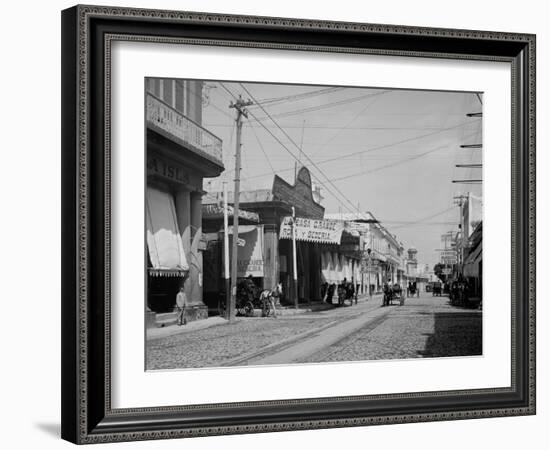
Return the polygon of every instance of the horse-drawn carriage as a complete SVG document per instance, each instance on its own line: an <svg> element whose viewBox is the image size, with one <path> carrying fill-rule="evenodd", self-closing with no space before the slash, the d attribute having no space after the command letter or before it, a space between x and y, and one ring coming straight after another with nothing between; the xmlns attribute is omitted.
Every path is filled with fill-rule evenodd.
<svg viewBox="0 0 550 450"><path fill-rule="evenodd" d="M343 283L338 286L337 294L338 294L338 306L344 306L347 299L350 303L350 306L353 305L354 299L357 304L357 298L355 294L355 290L352 283Z"/></svg>
<svg viewBox="0 0 550 450"><path fill-rule="evenodd" d="M392 305L394 300L399 301L399 304L402 305L404 304L404 298L402 288L399 284L395 283L396 284L385 284L383 290L383 306L387 306Z"/></svg>
<svg viewBox="0 0 550 450"><path fill-rule="evenodd" d="M416 281L412 282L409 282L408 286L407 287L407 295L410 297L419 296L420 291L418 286L417 285Z"/></svg>
<svg viewBox="0 0 550 450"><path fill-rule="evenodd" d="M237 292L235 304L236 315L248 317L254 317L254 309L260 309L262 317L276 316L276 308L275 304L277 300L282 294L282 287L280 283L272 290L262 290L257 287L251 279L245 279L237 282ZM227 308L227 297L225 292L221 292L218 304L218 311L221 316L225 316Z"/></svg>

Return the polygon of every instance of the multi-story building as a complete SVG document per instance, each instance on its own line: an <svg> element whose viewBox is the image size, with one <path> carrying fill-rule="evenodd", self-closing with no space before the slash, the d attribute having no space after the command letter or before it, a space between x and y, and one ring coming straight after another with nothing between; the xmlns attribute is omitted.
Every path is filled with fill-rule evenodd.
<svg viewBox="0 0 550 450"><path fill-rule="evenodd" d="M278 283L282 283L283 293L280 299L282 303L293 304L295 291L299 302L305 302L323 300L323 284L338 284L345 280L356 283L359 275L360 235L355 231L347 228L344 221L324 218L324 208L319 202L318 190L313 187L309 170L304 166L297 172L293 185L276 175L271 189L240 191L240 206L247 214L240 223L238 232L242 242L238 256L238 277L252 277L256 285L265 289L273 289ZM209 249L206 255L207 274L205 286L210 304L214 304L221 285L222 263L222 223L219 216L205 213L202 227L209 232ZM221 193L210 192L204 199L203 213L224 202ZM296 255L293 255L292 232L295 226ZM233 192L228 192L228 203L233 205ZM296 286L294 282L294 256L296 256ZM258 219L253 220L251 213ZM295 218L291 218L294 210Z"/></svg>
<svg viewBox="0 0 550 450"><path fill-rule="evenodd" d="M326 214L326 218L340 219L350 223L351 228L359 232L362 238L363 244L361 266L361 280L362 292L368 292L368 287L373 292L380 292L385 282L402 284L404 278L403 259L403 245L398 238L383 226L370 211L359 213L348 213Z"/></svg>
<svg viewBox="0 0 550 450"><path fill-rule="evenodd" d="M224 169L222 155L222 141L202 126L202 82L190 80L158 79L149 78L146 83L147 190L146 195L147 289L148 325L155 324L156 313L173 312L179 288L183 285L190 307L186 312L188 321L207 316L207 309L203 303L202 292L203 265L202 260L202 209L203 179L218 176Z"/></svg>

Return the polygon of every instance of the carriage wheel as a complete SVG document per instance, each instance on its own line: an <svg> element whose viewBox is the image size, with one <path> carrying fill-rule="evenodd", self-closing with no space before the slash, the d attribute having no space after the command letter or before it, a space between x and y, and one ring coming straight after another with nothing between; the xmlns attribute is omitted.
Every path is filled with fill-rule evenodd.
<svg viewBox="0 0 550 450"><path fill-rule="evenodd" d="M249 301L245 304L244 309L244 313L246 317L253 317L254 315L254 306L252 302L250 301Z"/></svg>

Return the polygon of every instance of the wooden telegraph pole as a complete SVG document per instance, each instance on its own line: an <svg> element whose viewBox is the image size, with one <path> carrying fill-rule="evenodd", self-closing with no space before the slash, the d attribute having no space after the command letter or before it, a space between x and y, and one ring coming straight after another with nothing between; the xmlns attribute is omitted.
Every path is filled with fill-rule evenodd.
<svg viewBox="0 0 550 450"><path fill-rule="evenodd" d="M236 102L231 102L229 107L236 109L237 113L236 119L236 145L234 193L233 228L231 269L231 295L227 310L227 319L231 322L235 322L236 308L237 280L238 241L239 211L240 177L241 163L241 143L242 117L248 118L248 114L245 107L254 104L249 100L244 102L240 96Z"/></svg>
<svg viewBox="0 0 550 450"><path fill-rule="evenodd" d="M293 252L292 250L293 256L293 283L294 305L295 309L298 309L298 290L297 267L297 261L296 238L296 219L295 208L296 207L292 206L292 246Z"/></svg>
<svg viewBox="0 0 550 450"><path fill-rule="evenodd" d="M225 290L225 299L224 299L226 307L225 312L227 318L229 318L228 313L231 300L230 281L230 268L229 255L228 216L228 212L227 183L225 180L223 183L223 193L224 201L223 205L224 209L224 268Z"/></svg>

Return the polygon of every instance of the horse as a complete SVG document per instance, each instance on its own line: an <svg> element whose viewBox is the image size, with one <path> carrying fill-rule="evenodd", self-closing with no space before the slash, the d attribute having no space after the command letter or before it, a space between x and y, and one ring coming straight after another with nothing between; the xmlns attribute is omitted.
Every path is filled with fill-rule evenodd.
<svg viewBox="0 0 550 450"><path fill-rule="evenodd" d="M384 294L382 306L388 306L392 304L394 299L401 299L402 295L402 290L401 286L397 283L393 284L384 284L383 290Z"/></svg>
<svg viewBox="0 0 550 450"><path fill-rule="evenodd" d="M273 317L276 318L277 316L275 304L275 299L279 298L283 294L282 283L277 283L274 289L268 290L270 289L263 290L260 294L260 301L262 312L262 317L268 317L271 311L273 311Z"/></svg>

